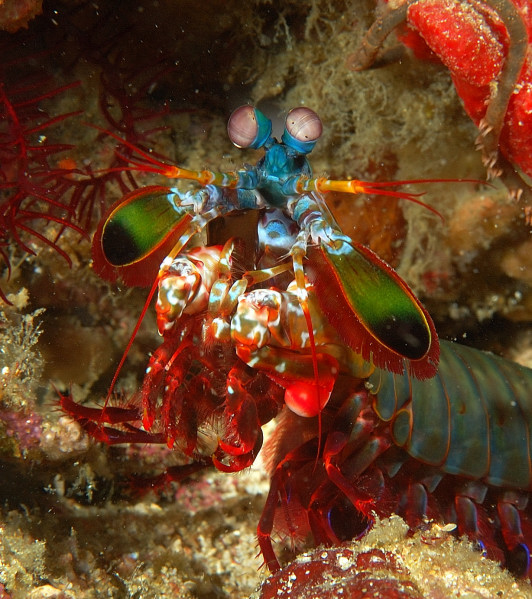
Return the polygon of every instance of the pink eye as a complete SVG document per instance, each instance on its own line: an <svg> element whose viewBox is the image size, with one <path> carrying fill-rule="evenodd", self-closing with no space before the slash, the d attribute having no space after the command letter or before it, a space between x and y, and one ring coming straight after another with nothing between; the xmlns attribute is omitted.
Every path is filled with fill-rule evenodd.
<svg viewBox="0 0 532 599"><path fill-rule="evenodd" d="M230 140L236 147L243 148L252 148L256 149L262 147L270 137L272 127L271 122L260 110L250 105L243 105L236 109L231 115L228 122L227 129Z"/></svg>
<svg viewBox="0 0 532 599"><path fill-rule="evenodd" d="M318 115L310 109L305 107L299 107L291 110L286 117L285 130L282 140L284 144L301 153L307 153L311 151L322 133L322 123Z"/></svg>

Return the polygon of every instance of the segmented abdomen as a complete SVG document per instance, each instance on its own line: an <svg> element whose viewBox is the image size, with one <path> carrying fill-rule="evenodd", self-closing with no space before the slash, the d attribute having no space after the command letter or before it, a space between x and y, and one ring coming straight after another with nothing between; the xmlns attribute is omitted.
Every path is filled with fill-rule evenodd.
<svg viewBox="0 0 532 599"><path fill-rule="evenodd" d="M421 381L407 375L397 375L377 368L369 378L368 385L375 398L374 407L380 418L391 423L392 436L396 444L402 447L413 457L425 463L439 467L442 471L481 480L494 486L518 489L531 489L532 370L488 353L441 340L441 354L438 372L433 378Z"/></svg>

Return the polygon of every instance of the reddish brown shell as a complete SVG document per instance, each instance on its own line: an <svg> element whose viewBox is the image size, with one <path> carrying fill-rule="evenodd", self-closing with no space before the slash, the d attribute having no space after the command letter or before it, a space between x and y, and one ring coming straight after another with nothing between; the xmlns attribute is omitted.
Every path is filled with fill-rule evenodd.
<svg viewBox="0 0 532 599"><path fill-rule="evenodd" d="M324 599L333 599L339 597L347 599L420 599L424 596L419 589L411 580L407 569L399 565L394 555L390 552L374 549L357 554L347 547L338 547L318 550L312 553L303 555L284 569L278 572L264 582L259 599L277 599L281 597L289 597L293 599L309 599L317 597Z"/></svg>

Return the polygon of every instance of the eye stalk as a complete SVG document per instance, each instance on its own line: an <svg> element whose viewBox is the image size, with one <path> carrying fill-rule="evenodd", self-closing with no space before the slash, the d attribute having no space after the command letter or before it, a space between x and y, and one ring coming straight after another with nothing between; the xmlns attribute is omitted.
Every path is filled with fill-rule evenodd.
<svg viewBox="0 0 532 599"><path fill-rule="evenodd" d="M233 111L229 119L227 127L228 135L231 141L236 147L257 149L262 147L270 139L272 128L272 123L260 110L250 105L243 105Z"/></svg>
<svg viewBox="0 0 532 599"><path fill-rule="evenodd" d="M286 117L285 130L282 137L282 142L287 146L300 153L305 154L311 152L322 133L323 128L322 123L318 115L312 110L306 107L298 107L291 110Z"/></svg>

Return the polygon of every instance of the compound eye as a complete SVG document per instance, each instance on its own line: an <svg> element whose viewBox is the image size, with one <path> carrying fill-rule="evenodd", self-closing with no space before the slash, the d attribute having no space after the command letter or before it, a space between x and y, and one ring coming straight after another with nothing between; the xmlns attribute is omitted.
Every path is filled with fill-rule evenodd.
<svg viewBox="0 0 532 599"><path fill-rule="evenodd" d="M231 115L228 122L227 129L230 140L236 147L257 149L263 146L270 137L272 128L271 121L258 109L250 105L243 105L236 109Z"/></svg>
<svg viewBox="0 0 532 599"><path fill-rule="evenodd" d="M298 107L290 111L287 116L285 126L285 130L282 140L286 145L299 152L305 154L311 151L322 133L322 123L318 115L311 109L304 107Z"/></svg>

